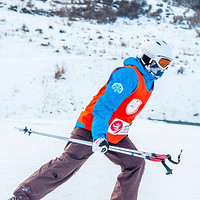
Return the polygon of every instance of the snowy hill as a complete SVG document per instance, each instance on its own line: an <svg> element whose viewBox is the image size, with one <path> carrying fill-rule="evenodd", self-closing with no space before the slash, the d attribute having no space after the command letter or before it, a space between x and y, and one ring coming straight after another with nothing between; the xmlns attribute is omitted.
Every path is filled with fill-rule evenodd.
<svg viewBox="0 0 200 200"><path fill-rule="evenodd" d="M66 18L61 18L57 16L48 16L45 12L58 9L63 6L65 1L43 1L13 0L11 1L0 1L0 113L0 156L1 160L0 173L1 180L0 187L0 195L2 199L7 199L18 184L44 163L61 154L65 145L62 141L36 136L27 137L17 132L14 128L16 126L20 127L29 126L33 129L69 137L77 117L92 97L107 80L113 69L123 65L123 60L130 56L136 56L139 45L145 36L154 36L164 39L172 46L175 58L172 65L161 79L156 82L154 92L146 107L135 121L130 134L131 138L140 150L161 153L170 153L174 158L183 147L183 155L181 164L169 166L174 169L174 174L166 177L164 169L159 163L148 162L140 190L139 200L199 200L199 168L200 162L196 157L199 153L199 127L169 124L149 121L148 118L166 120L200 123L200 42L197 31L198 27L191 30L184 21L180 24L173 24L173 16L182 15L193 16L193 11L183 7L173 7L166 2L147 0L152 6L152 13L162 7L162 11L157 18L148 18L144 16L133 20L122 18L113 23L107 24L99 24L94 21L70 21ZM95 200L108 200L120 169L111 163L102 155L96 154L84 165L80 172L71 180L46 197L45 200L73 200L77 199L85 200L95 196ZM44 14L28 14L20 11L27 6L28 1L34 3L32 8L36 8ZM58 68L64 72L59 79L54 78Z"/></svg>
<svg viewBox="0 0 200 200"><path fill-rule="evenodd" d="M175 25L171 23L172 17L164 17L160 20L151 19L144 17L135 20L121 19L117 20L114 24L98 24L94 22L90 22L80 21L72 22L64 18L25 14L10 10L11 4L16 5L18 1L13 1L9 3L2 3L0 10L0 52L1 58L0 62L1 72L1 102L0 107L1 113L1 118L16 117L52 117L56 116L65 117L72 114L78 114L81 110L101 86L107 79L114 68L123 65L123 60L130 56L136 56L138 46L145 36L154 36L165 39L173 48L175 58L172 66L161 80L157 81L154 94L147 106L139 117L196 122L200 122L200 86L198 83L200 76L200 46L199 39L195 30L186 28L187 25ZM165 12L168 7L168 12L174 15L177 13L187 13L188 15L193 13L185 8L169 7L165 2L162 7ZM54 75L57 67L64 68L65 72L62 80L55 80ZM49 3L40 1L36 1L36 5L44 8ZM152 10L159 8L155 2L161 1L152 1ZM17 5L25 5L25 0Z"/></svg>

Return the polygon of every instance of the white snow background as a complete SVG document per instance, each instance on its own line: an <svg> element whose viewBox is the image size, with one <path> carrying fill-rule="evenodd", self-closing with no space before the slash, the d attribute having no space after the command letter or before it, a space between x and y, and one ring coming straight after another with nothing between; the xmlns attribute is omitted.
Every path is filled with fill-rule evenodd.
<svg viewBox="0 0 200 200"><path fill-rule="evenodd" d="M146 170L143 177L138 200L200 200L199 187L200 180L199 157L200 130L199 126L191 126L171 124L146 120L150 118L200 123L200 41L195 29L188 29L185 24L177 25L170 23L171 18L164 18L159 23L154 19L143 17L134 20L120 19L113 24L100 24L82 21L70 22L63 18L24 14L8 10L8 6L18 4L20 1L1 1L0 7L0 125L0 199L7 199L11 196L14 189L26 178L45 163L61 154L65 145L64 141L33 135L27 136L17 131L14 127L24 128L26 126L35 130L69 137L80 111L87 105L91 98L106 81L114 68L123 65L123 60L130 56L136 56L138 46L145 36L154 36L164 39L172 46L175 58L172 65L160 80L156 81L155 90L149 102L138 118L134 122L129 135L132 140L139 150L160 153L170 154L176 159L179 152L183 148L182 162L178 165L168 164L173 169L173 175L166 176L164 167L160 164L147 161ZM109 199L117 177L121 169L109 161L103 155L96 153L91 157L74 177L43 199L50 200L73 200L77 199L84 200L88 199L105 200ZM170 7L164 2L163 10L167 7L171 15L186 12L185 8ZM60 80L55 80L54 75L57 67L64 68L65 72ZM156 8L156 4L162 1L148 1ZM176 74L181 67L185 69L183 74ZM49 6L48 2L44 3L35 1L43 6ZM192 11L187 10L186 14L190 15Z"/></svg>

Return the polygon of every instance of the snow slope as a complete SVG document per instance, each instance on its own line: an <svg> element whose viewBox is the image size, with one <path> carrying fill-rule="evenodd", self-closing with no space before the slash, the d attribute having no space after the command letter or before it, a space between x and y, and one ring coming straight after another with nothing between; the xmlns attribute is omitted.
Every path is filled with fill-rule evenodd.
<svg viewBox="0 0 200 200"><path fill-rule="evenodd" d="M131 139L140 150L159 153L171 154L175 161L180 150L183 149L182 160L179 165L174 165L167 162L173 170L173 175L165 175L165 168L159 163L155 163L150 161L146 161L146 169L142 181L139 194L139 200L200 200L199 187L200 171L199 167L200 161L198 158L199 153L200 128L195 126L173 125L157 122L153 122L143 119L139 119L135 121L130 134ZM61 154L65 145L65 141L35 135L27 136L13 128L17 126L22 128L26 125L34 130L60 135L69 137L74 124L75 118L68 120L1 120L0 133L1 133L0 148L0 156L1 160L0 173L1 180L0 185L0 189L1 199L7 199L18 185L42 165L52 159L53 159ZM117 177L120 171L119 167L114 165L103 155L96 153L89 158L89 159L79 171L67 182L45 197L44 200L59 200L63 199L68 200L83 200L94 199L96 200L109 199Z"/></svg>
<svg viewBox="0 0 200 200"><path fill-rule="evenodd" d="M72 22L68 22L66 18L51 17L23 14L11 11L5 6L0 9L0 53L1 57L0 62L0 67L1 71L0 78L1 91L0 96L1 100L0 107L2 119L8 117L17 118L21 116L49 117L51 118L58 115L64 117L75 113L79 113L86 104L96 92L107 80L113 69L123 65L123 60L128 57L137 55L137 48L145 36L154 36L165 39L173 48L175 58L172 66L164 76L159 80L155 86L155 92L140 117L187 121L200 123L200 86L198 83L200 76L200 62L199 39L195 30L188 29L183 25L172 25L167 17L161 22L143 17L135 20L121 19L113 24L106 24L100 25L93 22L86 22L82 21ZM57 66L65 68L64 79L55 81L54 74ZM185 11L172 6L170 13L184 12ZM177 73L183 68L183 74Z"/></svg>

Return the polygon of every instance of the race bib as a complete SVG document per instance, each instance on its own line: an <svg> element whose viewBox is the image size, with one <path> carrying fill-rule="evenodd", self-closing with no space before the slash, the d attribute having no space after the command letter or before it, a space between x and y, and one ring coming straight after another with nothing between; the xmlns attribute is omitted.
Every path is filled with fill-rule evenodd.
<svg viewBox="0 0 200 200"><path fill-rule="evenodd" d="M128 123L122 120L116 118L116 119L113 120L109 127L108 132L114 135L127 135L130 128L131 124Z"/></svg>
<svg viewBox="0 0 200 200"><path fill-rule="evenodd" d="M126 113L129 115L131 115L137 112L139 108L142 104L142 101L139 99L134 99L127 105L126 109Z"/></svg>

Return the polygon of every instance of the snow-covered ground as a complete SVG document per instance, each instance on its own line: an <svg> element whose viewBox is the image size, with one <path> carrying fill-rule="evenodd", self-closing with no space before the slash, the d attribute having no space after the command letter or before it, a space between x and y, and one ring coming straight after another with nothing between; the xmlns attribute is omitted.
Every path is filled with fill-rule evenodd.
<svg viewBox="0 0 200 200"><path fill-rule="evenodd" d="M156 83L154 93L140 117L187 121L200 123L200 84L198 84L200 77L200 43L195 30L187 29L182 25L174 25L164 20L158 23L155 19L150 19L143 17L134 20L122 19L113 24L100 24L81 21L73 22L69 22L64 18L23 14L11 11L4 7L0 9L0 70L1 68L0 79L1 91L0 95L1 101L0 106L1 114L1 118L33 117L33 115L37 117L49 117L57 115L64 117L75 113L79 113L81 110L96 92L107 80L113 69L123 65L123 60L128 57L137 55L138 47L145 36L154 36L165 39L173 48L175 58L172 66L160 80ZM54 74L57 66L65 68L64 79L55 81ZM169 13L179 13L185 11L174 7ZM183 73L176 74L183 68Z"/></svg>
<svg viewBox="0 0 200 200"><path fill-rule="evenodd" d="M135 144L140 150L152 152L170 154L176 160L179 152L183 148L182 160L179 165L174 165L168 162L167 163L174 170L172 175L165 175L165 168L159 163L155 163L150 161L146 161L146 169L141 184L139 196L139 200L200 200L199 188L200 172L198 155L199 155L200 128L194 126L172 125L159 122L154 122L142 119L139 119L134 122L134 125L131 130L130 137ZM27 136L13 128L17 126L22 128L26 125L33 130L35 130L68 137L74 125L75 118L70 120L1 120L0 133L1 133L0 148L0 156L1 160L0 173L1 180L0 185L0 191L1 199L7 199L19 184L41 166L41 165L58 156L62 153L65 145L65 141L35 135ZM101 200L103 199L108 200L115 184L116 178L120 171L120 168L112 163L103 155L97 153L92 155L80 170L68 181L44 198L46 200L59 200L63 199L68 200L86 200L90 199Z"/></svg>
<svg viewBox="0 0 200 200"><path fill-rule="evenodd" d="M98 24L94 22L86 22L82 21L70 22L63 18L23 14L8 10L8 4L17 4L18 0L0 3L0 121L0 157L1 161L0 170L0 195L2 199L7 199L18 184L44 163L60 155L64 148L65 142L39 136L25 136L13 127L22 127L26 125L36 130L60 135L69 136L71 131L80 112L91 99L91 98L106 81L114 68L122 65L125 58L136 55L138 46L145 36L154 36L165 39L173 48L175 58L172 66L161 79L156 82L155 90L145 109L136 120L131 130L130 137L140 150L161 153L169 153L176 156L183 147L182 162L176 166L171 166L174 170L174 175L166 176L164 168L158 163L147 162L146 169L140 190L139 200L200 200L198 189L200 175L198 153L199 155L200 127L191 126L175 125L149 121L145 119L151 118L193 122L200 123L200 43L195 30L188 29L185 25L174 25L170 23L173 15L160 21L143 17L134 20L122 19L113 24ZM83 200L94 199L109 199L119 168L110 163L103 155L95 154L87 162L76 176L44 199L49 200L57 200L61 199L72 200L79 199ZM177 14L184 12L184 8L168 7L164 4L164 10L168 9L170 13ZM60 80L55 80L54 75L57 67L64 68L65 72ZM183 69L183 74L178 73L179 69ZM153 7L155 2L159 3L162 1L152 1ZM36 1L44 6L42 2Z"/></svg>

